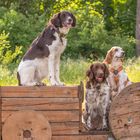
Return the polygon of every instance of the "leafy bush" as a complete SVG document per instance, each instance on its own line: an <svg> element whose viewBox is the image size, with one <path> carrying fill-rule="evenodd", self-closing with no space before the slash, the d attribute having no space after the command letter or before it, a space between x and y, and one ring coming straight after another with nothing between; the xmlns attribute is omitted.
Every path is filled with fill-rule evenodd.
<svg viewBox="0 0 140 140"><path fill-rule="evenodd" d="M24 46L22 49L23 52L25 52L33 40L39 33L44 27L46 21L45 14L44 14L40 16L34 15L35 16L30 15L27 17L21 13L19 13L16 11L12 9L11 10L7 10L3 15L0 21L1 25L0 27L0 31L1 33L4 29L6 33L10 33L9 36L9 38L11 46L21 45Z"/></svg>
<svg viewBox="0 0 140 140"><path fill-rule="evenodd" d="M116 20L112 20L113 24L117 24L117 26L112 26L112 28L109 32L106 28L106 24L104 15L101 10L102 2L97 3L93 3L88 1L86 2L74 0L67 5L64 1L54 3L52 1L51 4L53 5L52 9L47 9L50 11L38 14L39 9L36 9L34 14L30 12L27 14L25 14L27 9L31 10L26 7L24 12L21 12L17 6L16 8L16 3L12 8L12 5L9 9L3 8L5 7L0 7L0 33L5 29L5 33L9 33L9 44L13 47L8 48L13 52L16 46L22 46L22 52L21 57L26 52L28 48L31 43L42 30L45 26L46 23L49 19L51 15L62 10L66 9L73 12L77 20L77 24L76 28L72 29L68 35L68 41L67 48L64 53L63 57L66 58L70 57L72 58L76 58L81 56L87 58L93 59L104 58L107 52L111 47L115 45L120 46L126 51L126 56L131 57L135 56L135 42L134 37L130 36L129 30L128 33L124 34L123 28L119 28ZM41 5L43 7L43 1ZM39 2L36 6L38 7ZM115 11L119 8L115 7L117 8ZM110 24L107 26L111 26Z"/></svg>
<svg viewBox="0 0 140 140"><path fill-rule="evenodd" d="M131 57L135 56L135 41L134 37L130 36L126 36L119 34L118 35L116 30L115 30L111 32L108 32L105 28L102 16L93 14L94 15L90 14L87 16L82 13L81 17L82 18L78 19L78 24L76 28L71 31L68 37L68 47L65 53L66 56L69 56L77 58L78 54L79 55L83 57L90 58L94 59L95 57L97 59L101 57L105 57L107 51L113 46L120 46L126 51L127 57Z"/></svg>
<svg viewBox="0 0 140 140"><path fill-rule="evenodd" d="M7 34L3 31L0 35L0 57L1 55L0 59L0 63L7 65L7 64L16 63L18 59L22 53L21 48L22 50L22 46L17 46L14 48L11 46L9 41L8 40L9 34Z"/></svg>

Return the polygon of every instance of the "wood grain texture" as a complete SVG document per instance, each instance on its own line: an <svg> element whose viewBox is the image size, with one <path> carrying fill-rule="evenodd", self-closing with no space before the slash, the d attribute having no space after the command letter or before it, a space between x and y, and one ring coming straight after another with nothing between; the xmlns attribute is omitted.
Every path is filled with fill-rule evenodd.
<svg viewBox="0 0 140 140"><path fill-rule="evenodd" d="M29 87L23 86L19 87L21 86L2 86L1 89L1 94L2 98L5 97L17 97L22 98L20 97L36 98L54 97L58 97L59 98L63 97L67 98L74 97L78 97L78 86L45 86L41 87L33 86Z"/></svg>
<svg viewBox="0 0 140 140"><path fill-rule="evenodd" d="M81 82L78 90L79 100L79 122L80 120L79 125L79 131L82 131L83 126L82 121L82 104L84 100L84 87L83 82Z"/></svg>
<svg viewBox="0 0 140 140"><path fill-rule="evenodd" d="M79 122L49 122L50 125L52 130L52 135L58 135L73 134L79 134ZM35 117L31 116L33 117L28 117L30 114L25 117L25 115L22 115L24 113L21 113L26 111L17 111L15 112L11 115L7 117L5 121L3 123L3 129L6 123L6 126L8 122L8 126L14 127L12 126L14 125L15 127L17 123L20 124L20 127L24 127L24 125L25 127L24 122L29 122L28 120L35 122L34 119L35 121ZM49 119L47 118L49 117L45 116L39 112L37 111L34 112L39 113L37 114L41 115L47 120ZM15 117L17 113L20 114L21 114L21 115L17 115L17 117ZM7 128L6 128L7 132L11 130L7 130L9 129ZM13 121L11 123L11 117ZM11 124L9 124L9 119L10 121ZM28 127L33 127L31 123L31 126ZM31 111L29 110L29 112L33 112ZM39 121L38 123L40 123ZM8 128L10 129L10 127ZM19 123L20 122L22 123ZM16 130L17 132L17 129Z"/></svg>
<svg viewBox="0 0 140 140"><path fill-rule="evenodd" d="M139 138L140 140L140 83L136 83L129 86L120 93L118 97L113 101L110 108L109 117L109 122L113 133L116 139L135 139Z"/></svg>
<svg viewBox="0 0 140 140"><path fill-rule="evenodd" d="M17 112L10 116L4 124L2 130L2 134L3 140L17 140L30 139L34 139L34 138L38 140L51 140L52 134L51 127L48 121L43 115L38 113L39 112L33 111L29 111L25 110L27 111L21 111Z"/></svg>
<svg viewBox="0 0 140 140"><path fill-rule="evenodd" d="M59 122L57 123L49 123L51 127L52 133L52 135L72 135L79 134L79 122L60 122L62 123ZM7 122L7 119L5 123L4 122L2 128L4 128L4 126ZM8 130L8 128L6 129L8 133L10 130L10 126ZM12 126L12 121L11 124ZM14 123L15 125L15 122Z"/></svg>
<svg viewBox="0 0 140 140"><path fill-rule="evenodd" d="M53 135L52 140L109 140L107 138L109 137L106 135L82 135L78 134L80 135L74 135L60 136L54 136Z"/></svg>
<svg viewBox="0 0 140 140"><path fill-rule="evenodd" d="M41 114L42 114L47 118L49 122L78 122L79 120L79 111L77 110L70 111L64 110L66 111L36 111ZM3 111L2 114L2 122L4 123L8 117L15 113L16 112L18 111Z"/></svg>
<svg viewBox="0 0 140 140"><path fill-rule="evenodd" d="M75 134L79 134L79 122L75 123L77 122L67 122L63 123L50 123L52 131L52 135L62 135Z"/></svg>
<svg viewBox="0 0 140 140"><path fill-rule="evenodd" d="M2 101L2 110L27 110L25 109L32 110L47 110L45 111L52 110L72 110L76 109L75 110L79 109L79 102L78 98L58 98L60 99L56 98L3 98Z"/></svg>

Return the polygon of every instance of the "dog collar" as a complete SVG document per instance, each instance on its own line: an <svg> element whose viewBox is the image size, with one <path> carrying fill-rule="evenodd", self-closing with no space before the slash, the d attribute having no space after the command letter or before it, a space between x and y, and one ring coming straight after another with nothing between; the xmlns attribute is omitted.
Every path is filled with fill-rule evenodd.
<svg viewBox="0 0 140 140"><path fill-rule="evenodd" d="M119 72L123 70L123 67L121 65L118 69L114 69L112 66L109 71L113 73L114 75L118 75Z"/></svg>
<svg viewBox="0 0 140 140"><path fill-rule="evenodd" d="M63 45L63 39L62 38L66 37L66 34L60 33L59 28L56 28L51 22L50 25L58 34L61 42Z"/></svg>
<svg viewBox="0 0 140 140"><path fill-rule="evenodd" d="M61 38L66 37L66 34L60 33L60 32L59 30L59 34Z"/></svg>

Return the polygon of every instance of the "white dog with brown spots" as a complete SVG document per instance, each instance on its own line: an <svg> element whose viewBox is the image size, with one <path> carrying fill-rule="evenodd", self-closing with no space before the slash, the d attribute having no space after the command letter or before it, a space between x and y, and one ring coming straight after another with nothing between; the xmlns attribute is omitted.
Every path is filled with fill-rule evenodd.
<svg viewBox="0 0 140 140"><path fill-rule="evenodd" d="M104 62L105 63L109 65L109 72L110 70L109 78L109 82L113 91L112 94L113 92L113 97L119 94L123 88L124 89L127 86L131 84L127 75L123 68L123 62L125 54L124 50L121 47L115 46L113 47L108 51L105 59Z"/></svg>

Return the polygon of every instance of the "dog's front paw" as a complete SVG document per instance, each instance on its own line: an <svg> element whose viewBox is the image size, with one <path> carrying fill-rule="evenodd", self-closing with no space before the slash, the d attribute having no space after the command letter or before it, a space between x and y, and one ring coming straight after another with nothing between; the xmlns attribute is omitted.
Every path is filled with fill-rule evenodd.
<svg viewBox="0 0 140 140"><path fill-rule="evenodd" d="M56 81L54 80L50 82L52 86L56 86L60 84Z"/></svg>
<svg viewBox="0 0 140 140"><path fill-rule="evenodd" d="M58 84L58 85L62 86L66 85L64 83L59 81Z"/></svg>
<svg viewBox="0 0 140 140"><path fill-rule="evenodd" d="M107 130L108 128L106 124L105 123L102 127L102 130Z"/></svg>
<svg viewBox="0 0 140 140"><path fill-rule="evenodd" d="M42 82L37 82L35 86L46 86L46 84Z"/></svg>

